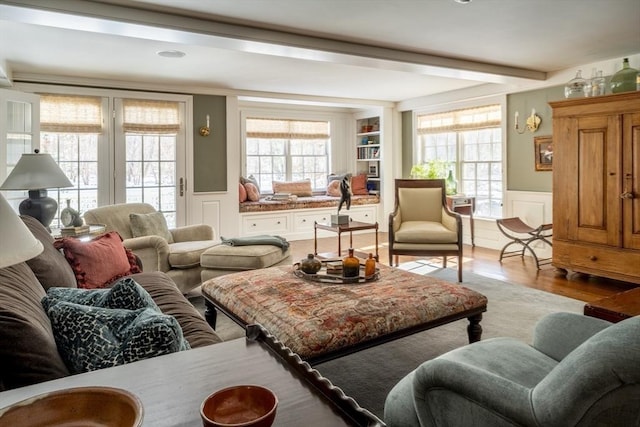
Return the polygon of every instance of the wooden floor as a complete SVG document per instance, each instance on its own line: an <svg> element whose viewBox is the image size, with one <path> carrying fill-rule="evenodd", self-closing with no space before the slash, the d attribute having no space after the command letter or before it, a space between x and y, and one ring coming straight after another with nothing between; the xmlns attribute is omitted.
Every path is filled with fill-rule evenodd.
<svg viewBox="0 0 640 427"><path fill-rule="evenodd" d="M484 248L465 246L464 251L463 274L468 271L488 277L553 293L584 301L590 302L633 288L639 285L574 273L567 276L556 274L555 268L550 265L542 266L540 270L536 269L535 264L529 256L522 259L517 257L509 258L499 262L499 251ZM309 240L291 241L292 256L294 263L314 252L314 240ZM374 252L374 234L353 235L353 248L365 252ZM318 239L318 253L337 251L337 236ZM389 265L388 258L388 233L379 233L379 248L380 262ZM348 235L342 235L342 247L344 252L349 246L349 240ZM413 257L400 257L400 263L411 261ZM455 265L453 257L449 262L448 267Z"/></svg>

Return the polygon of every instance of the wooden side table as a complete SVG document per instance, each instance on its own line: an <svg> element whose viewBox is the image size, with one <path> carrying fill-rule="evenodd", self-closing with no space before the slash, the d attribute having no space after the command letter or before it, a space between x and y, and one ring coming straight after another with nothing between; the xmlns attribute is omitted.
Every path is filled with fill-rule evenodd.
<svg viewBox="0 0 640 427"><path fill-rule="evenodd" d="M455 212L460 214L469 216L470 222L470 231L471 237L472 247L475 247L474 236L474 221L473 214L475 210L475 197L461 196L455 195L457 196L446 196L447 205L451 211Z"/></svg>
<svg viewBox="0 0 640 427"><path fill-rule="evenodd" d="M640 287L629 290L595 301L584 306L584 314L590 316L616 323L630 317L640 315Z"/></svg>
<svg viewBox="0 0 640 427"><path fill-rule="evenodd" d="M314 224L314 254L318 256L317 247L317 230L319 229L334 232L338 234L338 248L337 257L342 257L341 240L341 234L345 232L349 232L349 247L353 247L353 243L352 235L354 231L368 230L375 229L375 256L376 261L379 261L378 247L378 223L367 223L356 221L351 221L347 224L325 224L316 222ZM367 258L368 254L355 251L355 255L361 258ZM332 258L332 254L320 254L320 257L325 258Z"/></svg>

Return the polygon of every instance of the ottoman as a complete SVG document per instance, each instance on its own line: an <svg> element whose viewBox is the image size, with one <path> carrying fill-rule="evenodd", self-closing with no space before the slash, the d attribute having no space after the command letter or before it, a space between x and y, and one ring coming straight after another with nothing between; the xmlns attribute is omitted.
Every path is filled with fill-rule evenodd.
<svg viewBox="0 0 640 427"><path fill-rule="evenodd" d="M260 269L278 265L284 265L291 264L291 260L290 249L284 250L276 245L259 245L233 246L221 244L212 247L204 251L201 255L200 260L200 264L202 268L201 279L203 283L212 278L231 273L241 271Z"/></svg>

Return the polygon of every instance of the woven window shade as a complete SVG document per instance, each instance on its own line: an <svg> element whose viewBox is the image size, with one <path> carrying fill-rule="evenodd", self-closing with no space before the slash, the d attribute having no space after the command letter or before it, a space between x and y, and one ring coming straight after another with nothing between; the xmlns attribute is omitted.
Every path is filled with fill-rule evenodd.
<svg viewBox="0 0 640 427"><path fill-rule="evenodd" d="M123 130L130 133L175 134L180 131L181 126L178 102L124 99L123 102L124 113Z"/></svg>
<svg viewBox="0 0 640 427"><path fill-rule="evenodd" d="M501 105L490 105L485 106L434 114L422 115L417 115L417 132L419 135L432 133L447 132L454 132L467 130L488 128L500 126L501 122Z"/></svg>
<svg viewBox="0 0 640 427"><path fill-rule="evenodd" d="M42 94L40 100L40 109L41 131L48 132L89 133L101 133L103 120L102 111L102 101L100 97L73 96L60 95Z"/></svg>
<svg viewBox="0 0 640 427"><path fill-rule="evenodd" d="M286 120L251 118L246 119L246 133L247 137L255 138L276 139L327 139L330 137L329 130L329 122L312 121Z"/></svg>

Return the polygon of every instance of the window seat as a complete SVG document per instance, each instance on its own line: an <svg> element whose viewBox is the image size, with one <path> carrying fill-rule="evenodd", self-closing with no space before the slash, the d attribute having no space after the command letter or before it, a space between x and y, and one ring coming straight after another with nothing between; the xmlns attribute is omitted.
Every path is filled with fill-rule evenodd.
<svg viewBox="0 0 640 427"><path fill-rule="evenodd" d="M266 198L262 198L258 201L248 201L240 203L239 212L244 213L252 213L276 211L297 209L326 208L337 207L341 197L336 197L324 195L316 195L311 197L298 197L296 201L278 201L270 200ZM353 195L351 198L351 206L377 204L380 202L380 195Z"/></svg>

